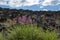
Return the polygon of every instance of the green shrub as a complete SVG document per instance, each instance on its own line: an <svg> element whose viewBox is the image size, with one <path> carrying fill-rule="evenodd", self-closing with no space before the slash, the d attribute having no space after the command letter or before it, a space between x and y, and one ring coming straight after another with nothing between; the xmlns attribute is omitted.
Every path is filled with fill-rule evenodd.
<svg viewBox="0 0 60 40"><path fill-rule="evenodd" d="M7 40L57 40L57 34L55 30L51 32L50 33L47 29L45 33L44 30L41 28L37 28L37 25L34 24L33 26L33 24L29 25L24 25L20 24L22 25L16 27L16 29L13 29L9 35L8 34Z"/></svg>
<svg viewBox="0 0 60 40"><path fill-rule="evenodd" d="M1 32L0 33L0 40L3 40L3 36Z"/></svg>

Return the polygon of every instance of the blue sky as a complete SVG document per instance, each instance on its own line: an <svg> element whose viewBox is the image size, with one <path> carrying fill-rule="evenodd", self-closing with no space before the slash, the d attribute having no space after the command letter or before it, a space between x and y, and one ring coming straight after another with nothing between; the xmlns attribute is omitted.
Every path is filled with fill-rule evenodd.
<svg viewBox="0 0 60 40"><path fill-rule="evenodd" d="M0 0L0 7L6 8L10 8L21 9L27 9L36 11L37 10L43 10L47 11L50 10L55 11L60 10L60 0Z"/></svg>

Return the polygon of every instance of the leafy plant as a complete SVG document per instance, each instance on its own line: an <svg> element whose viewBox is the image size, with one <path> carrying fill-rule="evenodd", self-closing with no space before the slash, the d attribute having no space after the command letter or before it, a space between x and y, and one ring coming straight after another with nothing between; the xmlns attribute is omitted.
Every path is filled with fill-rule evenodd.
<svg viewBox="0 0 60 40"><path fill-rule="evenodd" d="M34 24L25 25L21 24L22 25L17 26L15 30L14 28L8 36L7 40L57 40L57 34L55 30L51 32L48 30L47 29L45 33L44 31L41 27L39 28L38 29L36 24L32 25Z"/></svg>

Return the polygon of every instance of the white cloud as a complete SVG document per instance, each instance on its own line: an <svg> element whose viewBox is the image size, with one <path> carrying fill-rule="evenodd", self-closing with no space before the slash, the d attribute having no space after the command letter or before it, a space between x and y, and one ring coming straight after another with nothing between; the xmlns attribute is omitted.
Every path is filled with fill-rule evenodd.
<svg viewBox="0 0 60 40"><path fill-rule="evenodd" d="M2 0L0 0L0 5L6 5L6 1Z"/></svg>
<svg viewBox="0 0 60 40"><path fill-rule="evenodd" d="M39 4L39 0L26 0L26 1L23 5L25 6L29 6Z"/></svg>
<svg viewBox="0 0 60 40"><path fill-rule="evenodd" d="M40 5L44 6L42 7L47 6L52 6L59 5L60 4L60 0L44 0Z"/></svg>
<svg viewBox="0 0 60 40"><path fill-rule="evenodd" d="M51 2L54 0L45 0L42 2L42 6L52 5L51 4Z"/></svg>
<svg viewBox="0 0 60 40"><path fill-rule="evenodd" d="M49 11L47 9L43 9L42 11Z"/></svg>
<svg viewBox="0 0 60 40"><path fill-rule="evenodd" d="M26 6L30 6L34 5L39 4L39 0L2 0L0 1L0 5L1 5L5 4L10 6L11 7L15 7Z"/></svg>
<svg viewBox="0 0 60 40"><path fill-rule="evenodd" d="M60 0L0 0L0 5L9 5L9 6L14 8L15 7L27 6L38 5L39 3L40 7L41 8L42 8L46 6L50 6L59 5L60 4Z"/></svg>

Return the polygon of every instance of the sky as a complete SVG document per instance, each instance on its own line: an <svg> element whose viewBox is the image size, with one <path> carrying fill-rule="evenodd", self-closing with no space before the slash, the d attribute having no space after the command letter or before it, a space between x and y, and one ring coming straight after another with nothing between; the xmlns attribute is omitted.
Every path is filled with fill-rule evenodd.
<svg viewBox="0 0 60 40"><path fill-rule="evenodd" d="M51 10L52 11L56 11L60 10L60 0L0 0L0 7L4 8L17 9L22 9L27 10L25 9L36 11L37 9L37 11L41 10L46 11Z"/></svg>

